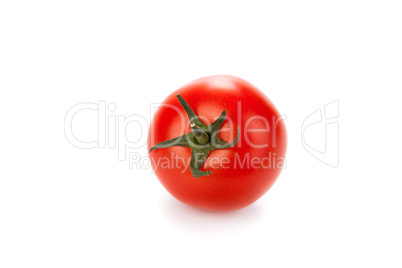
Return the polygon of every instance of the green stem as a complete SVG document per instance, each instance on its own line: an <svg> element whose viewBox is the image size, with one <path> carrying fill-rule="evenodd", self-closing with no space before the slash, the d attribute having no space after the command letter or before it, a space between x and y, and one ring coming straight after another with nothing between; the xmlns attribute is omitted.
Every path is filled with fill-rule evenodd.
<svg viewBox="0 0 402 268"><path fill-rule="evenodd" d="M195 123L191 124L192 131L194 135L197 140L198 143L202 145L207 144L209 141L209 135L195 124L193 124Z"/></svg>
<svg viewBox="0 0 402 268"><path fill-rule="evenodd" d="M226 112L224 109L216 121L207 126L201 121L191 108L184 98L179 95L177 95L178 100L185 111L191 123L191 127L192 131L182 136L177 137L173 139L164 141L157 144L152 147L149 152L151 153L153 150L158 149L167 148L173 146L182 146L191 148L192 153L190 167L191 172L194 178L210 175L212 171L201 171L202 166L211 151L219 149L226 149L234 147L237 143L239 139L240 128L238 126L236 137L234 141L230 143L222 140L217 136L222 125L226 117Z"/></svg>

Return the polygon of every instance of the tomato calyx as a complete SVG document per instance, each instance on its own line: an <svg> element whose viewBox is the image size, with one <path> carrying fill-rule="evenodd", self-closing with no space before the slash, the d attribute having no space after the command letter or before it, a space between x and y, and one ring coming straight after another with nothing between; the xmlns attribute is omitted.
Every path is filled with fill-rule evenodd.
<svg viewBox="0 0 402 268"><path fill-rule="evenodd" d="M153 150L175 146L179 146L191 148L192 154L190 164L190 168L192 175L196 178L209 175L213 172L209 171L201 171L200 169L211 151L219 149L227 149L233 147L238 143L240 129L238 126L236 137L233 142L229 143L223 140L218 137L219 131L226 117L226 110L223 111L216 121L209 125L205 125L198 117L187 102L180 95L176 95L181 105L187 114L191 124L191 132L173 139L164 141L155 145L150 150L150 154Z"/></svg>

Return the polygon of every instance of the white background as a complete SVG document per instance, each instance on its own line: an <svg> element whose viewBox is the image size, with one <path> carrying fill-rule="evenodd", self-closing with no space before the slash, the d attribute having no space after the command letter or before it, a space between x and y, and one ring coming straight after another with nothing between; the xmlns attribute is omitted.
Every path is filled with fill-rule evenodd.
<svg viewBox="0 0 402 268"><path fill-rule="evenodd" d="M399 1L141 1L12 1L1 1L0 13L0 267L310 267L402 267L401 167L400 151L402 147L400 92L402 88L402 7ZM231 213L209 213L181 204L168 194L149 169L129 169L129 161L119 161L117 148L78 149L69 143L64 135L64 118L69 109L78 103L103 101L116 104L117 110L111 116L138 114L149 120L151 103L158 103L174 90L193 79L213 74L230 74L246 79L264 91L287 118L288 143L287 166L272 189L251 207ZM339 167L333 168L312 157L304 148L301 141L301 124L312 112L339 99ZM89 112L76 117L74 132L80 139L90 141L97 137L97 114ZM126 134L135 142L148 131L137 124L129 124ZM324 142L325 132L320 127L312 142L315 147ZM146 147L130 150L146 157Z"/></svg>

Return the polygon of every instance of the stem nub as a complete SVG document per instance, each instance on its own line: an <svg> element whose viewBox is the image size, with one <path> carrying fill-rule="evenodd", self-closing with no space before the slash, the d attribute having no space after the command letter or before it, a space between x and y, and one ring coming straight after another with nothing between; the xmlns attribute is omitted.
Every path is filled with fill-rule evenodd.
<svg viewBox="0 0 402 268"><path fill-rule="evenodd" d="M193 122L191 125L192 131L194 135L197 140L198 143L202 145L207 144L209 141L209 135L195 124Z"/></svg>

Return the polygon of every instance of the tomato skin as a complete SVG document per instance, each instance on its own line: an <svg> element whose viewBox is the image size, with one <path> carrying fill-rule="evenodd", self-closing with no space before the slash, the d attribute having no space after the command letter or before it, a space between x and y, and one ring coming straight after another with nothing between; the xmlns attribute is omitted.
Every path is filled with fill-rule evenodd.
<svg viewBox="0 0 402 268"><path fill-rule="evenodd" d="M238 143L232 148L211 151L201 170L211 170L211 175L194 178L189 168L185 168L185 164L177 165L183 160L188 162L191 157L191 148L177 146L154 150L149 155L151 163L156 175L164 187L176 198L186 204L203 209L213 211L230 211L243 208L253 203L268 191L277 179L284 164L287 142L285 125L273 103L257 88L245 80L231 76L222 75L201 78L188 83L168 96L156 113L151 123L148 138L148 151L155 145L166 140L172 139L191 131L189 119L175 96L179 94L186 100L194 111L204 123L211 124L226 109L227 118L222 126L219 136L223 141L232 142L236 135L237 128L240 127L240 137ZM267 169L267 164L253 165L249 162L253 159L257 162L262 159L267 163L270 156L271 164ZM177 156L180 160L167 166L167 159L173 159ZM230 164L224 165L219 165L215 163L223 159ZM252 129L267 130L256 132Z"/></svg>

